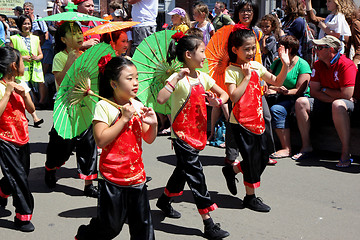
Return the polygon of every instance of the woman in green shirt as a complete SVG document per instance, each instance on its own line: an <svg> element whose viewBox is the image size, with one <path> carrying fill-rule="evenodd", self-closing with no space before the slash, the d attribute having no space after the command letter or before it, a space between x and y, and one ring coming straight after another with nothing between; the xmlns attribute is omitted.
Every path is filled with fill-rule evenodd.
<svg viewBox="0 0 360 240"><path fill-rule="evenodd" d="M311 69L308 63L297 55L299 48L299 41L293 36L284 36L279 42L279 45L282 45L289 50L290 63L289 70L287 77L281 87L270 86L268 92L268 102L271 107L270 109L272 116L272 125L275 129L275 131L281 143L282 149L279 150L270 155L270 158L277 159L291 156L291 149L290 134L289 121L288 117L297 97L302 96L309 92L308 85L310 78ZM274 61L270 68L274 75L278 75L282 67L281 61L279 59Z"/></svg>

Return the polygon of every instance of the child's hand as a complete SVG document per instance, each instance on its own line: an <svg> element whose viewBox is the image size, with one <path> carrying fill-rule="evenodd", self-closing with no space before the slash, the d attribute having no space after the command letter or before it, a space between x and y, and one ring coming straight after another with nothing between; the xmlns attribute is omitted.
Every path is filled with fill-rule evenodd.
<svg viewBox="0 0 360 240"><path fill-rule="evenodd" d="M136 111L135 112L135 108L130 104L128 103L124 105L123 105L121 109L122 116L120 117L124 119L124 121L129 122L133 116Z"/></svg>
<svg viewBox="0 0 360 240"><path fill-rule="evenodd" d="M278 49L279 56L284 66L285 63L288 67L290 65L289 52L288 48L287 50L283 45L280 45L280 47Z"/></svg>
<svg viewBox="0 0 360 240"><path fill-rule="evenodd" d="M183 78L190 73L190 72L189 68L181 68L179 72L178 71L177 81L181 80Z"/></svg>
<svg viewBox="0 0 360 240"><path fill-rule="evenodd" d="M252 75L251 74L251 72L250 63L245 63L241 65L240 66L240 67L243 73L244 77Z"/></svg>
<svg viewBox="0 0 360 240"><path fill-rule="evenodd" d="M213 106L219 106L220 104L220 102L219 102L216 94L210 91L207 91L205 94L205 96L208 102L206 102L206 105Z"/></svg>
<svg viewBox="0 0 360 240"><path fill-rule="evenodd" d="M21 85L14 83L14 91L18 94L23 97L25 97L26 92L25 91L24 87L21 86Z"/></svg>
<svg viewBox="0 0 360 240"><path fill-rule="evenodd" d="M7 82L6 84L6 88L5 92L8 92L6 93L11 94L14 90L15 84L17 83L11 82Z"/></svg>
<svg viewBox="0 0 360 240"><path fill-rule="evenodd" d="M140 117L143 122L149 125L156 125L157 123L157 119L156 114L152 108L144 107L141 109L143 112Z"/></svg>
<svg viewBox="0 0 360 240"><path fill-rule="evenodd" d="M38 61L39 60L38 56L36 56L33 54L31 54L31 59L34 61Z"/></svg>
<svg viewBox="0 0 360 240"><path fill-rule="evenodd" d="M70 51L68 55L68 59L67 61L72 64L80 55L78 51L74 50L73 50L71 51Z"/></svg>

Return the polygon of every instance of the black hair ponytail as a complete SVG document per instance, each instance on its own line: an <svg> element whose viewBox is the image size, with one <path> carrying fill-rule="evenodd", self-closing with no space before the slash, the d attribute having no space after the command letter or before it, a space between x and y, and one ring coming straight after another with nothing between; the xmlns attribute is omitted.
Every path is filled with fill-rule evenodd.
<svg viewBox="0 0 360 240"><path fill-rule="evenodd" d="M197 49L203 41L201 37L196 36L192 35L190 36L186 35L178 39L173 39L170 43L167 54L167 61L170 65L172 61L176 59L176 56L180 62L184 62L184 55L186 51L190 51L191 52Z"/></svg>
<svg viewBox="0 0 360 240"><path fill-rule="evenodd" d="M10 73L11 69L11 65L14 61L18 69L20 65L20 60L21 56L19 51L18 50L8 46L6 46L0 48L0 74L2 75L1 77L5 76L6 74Z"/></svg>

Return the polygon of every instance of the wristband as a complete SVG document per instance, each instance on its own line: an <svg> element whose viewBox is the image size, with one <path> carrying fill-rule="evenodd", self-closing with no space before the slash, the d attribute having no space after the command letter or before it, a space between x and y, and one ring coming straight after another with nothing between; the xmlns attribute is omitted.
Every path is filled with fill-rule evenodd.
<svg viewBox="0 0 360 240"><path fill-rule="evenodd" d="M223 103L221 98L217 98L218 103L219 101L219 105L220 107Z"/></svg>
<svg viewBox="0 0 360 240"><path fill-rule="evenodd" d="M173 91L174 90L170 89L166 84L164 87L168 92L172 93Z"/></svg>
<svg viewBox="0 0 360 240"><path fill-rule="evenodd" d="M175 88L168 80L167 85L168 83L170 87L171 86L174 91L175 89Z"/></svg>

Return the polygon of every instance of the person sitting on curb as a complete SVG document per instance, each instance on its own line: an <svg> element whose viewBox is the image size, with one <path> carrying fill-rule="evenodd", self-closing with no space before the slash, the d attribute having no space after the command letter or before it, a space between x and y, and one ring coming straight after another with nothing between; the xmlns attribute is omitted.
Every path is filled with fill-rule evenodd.
<svg viewBox="0 0 360 240"><path fill-rule="evenodd" d="M341 46L341 41L335 37L328 35L318 40L313 40L314 48L319 60L314 63L310 81L310 94L313 98L308 98L304 97L298 98L295 104L295 108L298 125L302 140L302 147L299 153L293 156L292 159L297 160L307 159L313 150L310 140L310 113L313 120L317 119L323 123L326 119L330 119L331 112L334 124L342 145L342 153L337 167L350 167L352 160L349 152L350 136L350 124L349 113L354 110L354 102L352 97L354 90L357 69L354 63L344 55L340 54Z"/></svg>

